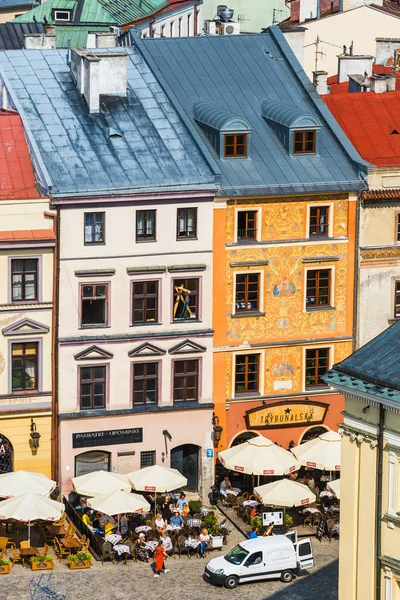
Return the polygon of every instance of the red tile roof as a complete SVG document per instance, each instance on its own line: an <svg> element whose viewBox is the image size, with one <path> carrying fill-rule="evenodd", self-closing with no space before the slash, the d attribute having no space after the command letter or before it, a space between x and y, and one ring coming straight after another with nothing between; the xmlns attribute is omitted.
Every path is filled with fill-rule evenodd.
<svg viewBox="0 0 400 600"><path fill-rule="evenodd" d="M362 192L362 196L364 200L385 200L396 199L400 198L400 189L380 189L378 190L369 190Z"/></svg>
<svg viewBox="0 0 400 600"><path fill-rule="evenodd" d="M0 110L0 200L13 199L32 199L39 198L40 196L36 187L33 169L21 119L18 114L10 111L4 111Z"/></svg>
<svg viewBox="0 0 400 600"><path fill-rule="evenodd" d="M36 242L51 241L55 240L55 234L53 230L47 229L39 230L22 230L4 231L0 231L0 243L11 242Z"/></svg>

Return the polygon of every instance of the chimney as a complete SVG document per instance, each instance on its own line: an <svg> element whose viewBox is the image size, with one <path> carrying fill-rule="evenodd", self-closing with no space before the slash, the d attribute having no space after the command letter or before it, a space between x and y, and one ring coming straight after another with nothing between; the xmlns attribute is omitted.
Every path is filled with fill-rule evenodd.
<svg viewBox="0 0 400 600"><path fill-rule="evenodd" d="M376 64L380 65L389 66L393 66L394 60L395 51L400 48L400 38L376 38Z"/></svg>
<svg viewBox="0 0 400 600"><path fill-rule="evenodd" d="M313 74L313 83L315 87L317 92L321 95L325 95L329 94L329 90L327 82L328 72L324 71L314 71Z"/></svg>
<svg viewBox="0 0 400 600"><path fill-rule="evenodd" d="M300 6L299 23L303 23L304 21L318 18L318 12L319 0L300 0Z"/></svg>
<svg viewBox="0 0 400 600"><path fill-rule="evenodd" d="M93 52L89 50L78 48L71 49L71 72L76 82L77 87L83 96L84 96L89 108L89 112L99 112L101 95L118 96L126 96L127 92L127 65L128 57L127 53L123 51L117 52Z"/></svg>
<svg viewBox="0 0 400 600"><path fill-rule="evenodd" d="M363 6L367 6L373 4L377 5L378 6L383 6L383 0L342 0L342 4L343 10L344 11L352 10Z"/></svg>
<svg viewBox="0 0 400 600"><path fill-rule="evenodd" d="M374 58L373 56L365 55L352 55L342 54L338 56L338 83L347 82L349 74L362 75L366 72L369 78L372 74L372 69Z"/></svg>
<svg viewBox="0 0 400 600"><path fill-rule="evenodd" d="M285 29L283 26L281 30L285 38L292 50L300 64L304 69L304 57L305 35L307 28L303 27L294 27Z"/></svg>
<svg viewBox="0 0 400 600"><path fill-rule="evenodd" d="M117 47L117 40L118 34L110 32L89 32L87 38L87 48L113 48Z"/></svg>
<svg viewBox="0 0 400 600"><path fill-rule="evenodd" d="M386 74L382 75L372 75L370 81L370 86L371 92L374 92L376 94L380 94L392 91L395 91L396 85L396 76L391 74L387 75Z"/></svg>
<svg viewBox="0 0 400 600"><path fill-rule="evenodd" d="M24 49L56 49L56 35L52 33L43 33L33 34L24 34Z"/></svg>
<svg viewBox="0 0 400 600"><path fill-rule="evenodd" d="M364 75L352 74L349 75L349 82L348 91L349 93L366 92L370 92L370 81L365 71Z"/></svg>

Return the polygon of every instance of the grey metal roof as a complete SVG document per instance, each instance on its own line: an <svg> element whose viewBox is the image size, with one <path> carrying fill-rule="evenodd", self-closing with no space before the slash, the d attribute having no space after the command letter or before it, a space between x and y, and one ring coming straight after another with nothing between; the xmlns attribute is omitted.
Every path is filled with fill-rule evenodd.
<svg viewBox="0 0 400 600"><path fill-rule="evenodd" d="M145 63L134 48L128 48L128 89L126 98L101 96L101 113L89 115L87 107L76 87L66 63L65 50L28 50L0 52L0 73L5 82L15 108L21 115L37 171L42 173L42 187L49 188L53 195L90 194L109 192L146 192L214 188L214 176L187 130L181 122L175 110ZM109 136L110 129L122 134Z"/></svg>
<svg viewBox="0 0 400 600"><path fill-rule="evenodd" d="M23 47L25 34L36 34L45 32L44 25L41 23L29 23L25 24L21 23L7 22L9 23L0 23L0 50L5 50L20 49Z"/></svg>
<svg viewBox="0 0 400 600"><path fill-rule="evenodd" d="M263 117L268 120L273 121L288 128L301 126L304 127L311 127L313 126L320 127L321 123L315 115L305 113L295 107L271 98L267 98L261 102L261 112Z"/></svg>
<svg viewBox="0 0 400 600"><path fill-rule="evenodd" d="M200 102L195 104L193 108L194 119L198 122L209 126L220 131L226 131L234 128L241 131L249 131L252 129L250 123L242 117L234 115L213 103L207 102Z"/></svg>
<svg viewBox="0 0 400 600"><path fill-rule="evenodd" d="M340 363L336 364L330 372L325 376L325 380L331 384L347 388L355 393L359 392L371 394L383 399L400 402L400 371L399 367L400 357L400 322L397 322Z"/></svg>
<svg viewBox="0 0 400 600"><path fill-rule="evenodd" d="M0 11L3 10L15 8L20 7L30 7L34 6L35 2L34 0L0 0Z"/></svg>
<svg viewBox="0 0 400 600"><path fill-rule="evenodd" d="M267 195L354 190L367 188L358 173L359 168L366 170L366 164L354 149L309 81L279 29L271 28L263 35L206 36L179 38L134 39L134 41L187 126L196 138L205 156L215 172L221 172L221 194L241 196L252 195ZM252 127L251 159L239 160L220 159L194 118L194 106L199 102L214 103L229 113L245 118ZM268 97L278 102L284 102L301 113L313 114L321 123L320 155L290 156L262 115L261 103Z"/></svg>

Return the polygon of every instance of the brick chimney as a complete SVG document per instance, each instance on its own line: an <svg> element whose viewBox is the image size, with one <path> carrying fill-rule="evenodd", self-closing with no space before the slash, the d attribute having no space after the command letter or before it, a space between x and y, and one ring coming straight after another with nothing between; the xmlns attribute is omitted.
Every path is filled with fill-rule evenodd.
<svg viewBox="0 0 400 600"><path fill-rule="evenodd" d="M93 52L89 50L78 48L71 49L71 72L76 82L77 87L86 100L90 112L99 112L101 95L118 96L126 96L127 92L127 67L128 57L127 53L123 51L117 52Z"/></svg>

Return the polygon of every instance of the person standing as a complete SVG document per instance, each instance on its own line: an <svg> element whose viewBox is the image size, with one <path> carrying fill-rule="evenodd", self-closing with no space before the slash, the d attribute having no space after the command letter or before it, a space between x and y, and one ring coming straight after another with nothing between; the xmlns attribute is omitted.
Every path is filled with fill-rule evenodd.
<svg viewBox="0 0 400 600"><path fill-rule="evenodd" d="M154 576L155 578L160 576L160 572L168 573L170 569L166 569L164 562L167 555L165 548L163 547L162 540L160 540L154 551L155 565L155 572Z"/></svg>

